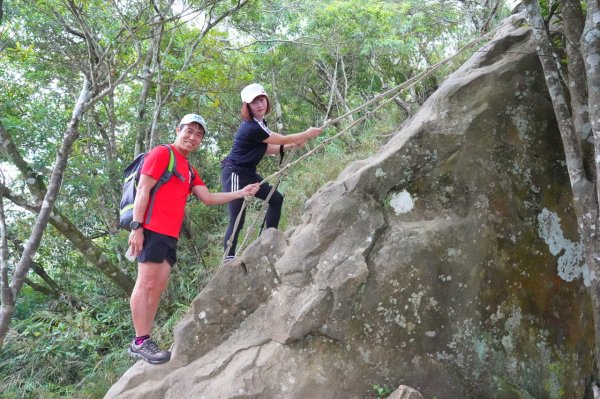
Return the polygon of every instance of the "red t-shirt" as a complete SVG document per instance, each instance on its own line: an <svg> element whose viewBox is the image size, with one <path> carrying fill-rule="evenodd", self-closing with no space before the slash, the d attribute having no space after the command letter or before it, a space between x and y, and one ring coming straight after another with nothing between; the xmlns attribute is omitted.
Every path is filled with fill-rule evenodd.
<svg viewBox="0 0 600 399"><path fill-rule="evenodd" d="M152 231L173 237L178 238L183 221L186 202L191 191L191 187L205 184L200 177L196 169L192 167L194 175L194 180L190 186L190 173L187 159L172 146L176 161L176 170L186 179L182 182L178 177L174 175L156 191L153 209L149 225L144 222L143 227ZM170 160L169 149L162 145L156 147L149 152L145 159L141 172L143 174L159 180L166 169ZM146 221L147 214L149 207L149 203L143 220Z"/></svg>

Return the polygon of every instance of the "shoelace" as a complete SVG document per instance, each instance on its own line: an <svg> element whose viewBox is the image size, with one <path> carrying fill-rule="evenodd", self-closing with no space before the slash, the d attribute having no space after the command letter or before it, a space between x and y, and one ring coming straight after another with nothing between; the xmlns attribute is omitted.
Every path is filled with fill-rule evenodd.
<svg viewBox="0 0 600 399"><path fill-rule="evenodd" d="M162 351L154 341L150 340L149 340L145 342L145 346L147 350L151 352L152 354L156 354Z"/></svg>

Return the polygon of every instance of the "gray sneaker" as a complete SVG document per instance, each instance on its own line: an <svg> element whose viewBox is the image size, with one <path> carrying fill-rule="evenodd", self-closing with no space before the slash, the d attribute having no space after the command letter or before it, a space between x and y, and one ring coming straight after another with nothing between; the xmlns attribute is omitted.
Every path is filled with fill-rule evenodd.
<svg viewBox="0 0 600 399"><path fill-rule="evenodd" d="M131 343L128 349L128 353L132 358L144 360L151 364L159 364L164 363L169 361L172 354L168 351L161 350L155 342L151 339L147 339L140 345L136 345L135 341Z"/></svg>

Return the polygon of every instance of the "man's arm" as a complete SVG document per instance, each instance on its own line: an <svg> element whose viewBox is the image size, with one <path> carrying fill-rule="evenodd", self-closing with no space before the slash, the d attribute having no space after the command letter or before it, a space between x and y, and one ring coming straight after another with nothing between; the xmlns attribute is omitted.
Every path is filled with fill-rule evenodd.
<svg viewBox="0 0 600 399"><path fill-rule="evenodd" d="M254 183L244 187L243 189L232 192L227 192L211 193L205 185L197 185L192 188L192 193L202 202L207 205L214 205L226 203L236 199L242 198L247 195L254 196L260 187L259 183Z"/></svg>
<svg viewBox="0 0 600 399"><path fill-rule="evenodd" d="M143 222L144 216L148 205L150 194L150 190L157 184L157 180L147 175L141 174L140 179L138 183L135 200L134 199L133 216L133 220L136 221ZM143 228L139 228L131 231L129 237L129 244L132 250L132 255L137 257L142 249L144 239L143 232Z"/></svg>

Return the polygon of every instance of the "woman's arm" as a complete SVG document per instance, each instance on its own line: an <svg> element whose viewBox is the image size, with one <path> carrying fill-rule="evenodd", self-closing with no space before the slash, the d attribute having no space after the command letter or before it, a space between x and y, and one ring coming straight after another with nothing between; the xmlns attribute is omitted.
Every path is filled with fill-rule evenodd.
<svg viewBox="0 0 600 399"><path fill-rule="evenodd" d="M205 185L197 185L192 188L192 193L202 202L207 205L214 205L227 203L235 199L242 198L248 195L253 197L260 188L259 183L254 183L246 186L240 190L232 192L227 192L211 193Z"/></svg>
<svg viewBox="0 0 600 399"><path fill-rule="evenodd" d="M281 153L281 146L284 146L283 150L284 152L297 147L302 147L305 145L305 141L301 141L303 142L297 142L290 144L270 144L268 145L266 153L270 155L276 155Z"/></svg>
<svg viewBox="0 0 600 399"><path fill-rule="evenodd" d="M322 129L314 127L312 127L304 131L299 133L287 135L280 135L282 134L272 132L268 138L263 141L263 142L268 144L285 145L301 142L305 142L310 139L318 136L322 131Z"/></svg>

